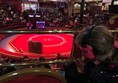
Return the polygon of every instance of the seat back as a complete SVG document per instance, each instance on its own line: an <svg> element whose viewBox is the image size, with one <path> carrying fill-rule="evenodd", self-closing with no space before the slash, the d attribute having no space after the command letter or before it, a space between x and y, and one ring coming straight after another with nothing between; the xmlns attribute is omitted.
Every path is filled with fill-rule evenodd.
<svg viewBox="0 0 118 83"><path fill-rule="evenodd" d="M28 68L26 69L19 70L12 72L11 72L0 77L0 83L67 83L64 77L58 72L54 71L50 69L44 68L29 68L31 69Z"/></svg>

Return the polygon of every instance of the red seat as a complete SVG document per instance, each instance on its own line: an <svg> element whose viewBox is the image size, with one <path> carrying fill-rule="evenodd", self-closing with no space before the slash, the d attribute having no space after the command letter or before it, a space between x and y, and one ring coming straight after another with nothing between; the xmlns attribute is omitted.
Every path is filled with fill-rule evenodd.
<svg viewBox="0 0 118 83"><path fill-rule="evenodd" d="M15 79L10 80L6 83L62 83L60 81L56 79L49 76L41 75L24 75L26 76L19 77Z"/></svg>
<svg viewBox="0 0 118 83"><path fill-rule="evenodd" d="M49 69L43 68L33 68L29 69L25 69L19 70L12 72L9 73L0 77L0 83L67 83L64 77L59 73Z"/></svg>

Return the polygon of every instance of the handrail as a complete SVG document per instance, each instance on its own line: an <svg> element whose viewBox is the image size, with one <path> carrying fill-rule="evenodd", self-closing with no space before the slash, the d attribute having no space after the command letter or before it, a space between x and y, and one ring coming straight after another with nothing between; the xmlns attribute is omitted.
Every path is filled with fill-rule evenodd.
<svg viewBox="0 0 118 83"><path fill-rule="evenodd" d="M24 83L24 80L26 82L27 81L28 82L28 80L29 80L29 82L32 83L30 81L32 81L33 80L35 81L33 82L35 83L40 83L38 82L42 79L43 80L44 80L43 83L48 83L48 81L43 79L42 78L37 80L36 82L35 80L33 79L29 79L25 79L21 76L26 76L26 78L27 78L28 75L32 75L33 77L42 76L47 76L56 80L60 81L60 83L67 83L65 79L60 73L47 68L24 68L26 69L22 69L11 72L4 75L0 76L0 82L3 83L10 83L8 82L13 83L11 82L14 81L16 82L13 82L14 83L16 83L21 80L21 83L23 82ZM20 77L21 77L22 79L23 80L20 79L16 79ZM52 81L51 79L50 81ZM52 82L54 83L54 81Z"/></svg>
<svg viewBox="0 0 118 83"><path fill-rule="evenodd" d="M54 29L56 30L0 30L0 33L3 34L27 34L36 33L41 34L52 33L50 34L57 33L77 33L81 31L79 30L75 30L77 31L71 30L60 30L62 29L58 30Z"/></svg>
<svg viewBox="0 0 118 83"><path fill-rule="evenodd" d="M112 33L118 33L118 30L108 30Z"/></svg>
<svg viewBox="0 0 118 83"><path fill-rule="evenodd" d="M75 34L76 33L80 33L82 31L80 30L60 30L62 29L58 30L54 29L56 30L42 30L38 29L40 30L36 29L38 30L0 30L0 34L29 34L34 33L41 34L52 33L50 34L59 33L71 33ZM113 33L118 33L118 30L108 30Z"/></svg>
<svg viewBox="0 0 118 83"><path fill-rule="evenodd" d="M61 59L59 60L54 60L46 61L34 62L30 62L18 63L14 63L8 64L6 63L0 64L0 68L7 67L11 67L24 66L32 66L41 65L54 64L62 64L71 63L73 61L70 59Z"/></svg>

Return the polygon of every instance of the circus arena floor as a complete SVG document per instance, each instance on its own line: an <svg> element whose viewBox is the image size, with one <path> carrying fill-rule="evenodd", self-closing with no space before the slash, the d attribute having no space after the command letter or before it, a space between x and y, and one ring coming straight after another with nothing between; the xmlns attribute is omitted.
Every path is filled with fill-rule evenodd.
<svg viewBox="0 0 118 83"><path fill-rule="evenodd" d="M27 56L32 59L34 58L38 58L37 59L42 56L46 58L47 59L56 59L58 53L61 54L62 57L69 58L72 51L73 37L73 35L71 34L13 34L15 35L11 35L7 37L0 41L0 54L1 54L8 57L15 58L21 58L25 56Z"/></svg>

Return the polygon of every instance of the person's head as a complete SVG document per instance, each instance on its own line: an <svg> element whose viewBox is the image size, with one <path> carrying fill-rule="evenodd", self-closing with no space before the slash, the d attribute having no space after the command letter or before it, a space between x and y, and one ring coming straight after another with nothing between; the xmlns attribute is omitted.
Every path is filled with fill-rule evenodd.
<svg viewBox="0 0 118 83"><path fill-rule="evenodd" d="M23 59L28 59L28 56L24 56Z"/></svg>
<svg viewBox="0 0 118 83"><path fill-rule="evenodd" d="M39 56L39 61L45 61L45 59L42 55L40 58Z"/></svg>
<svg viewBox="0 0 118 83"><path fill-rule="evenodd" d="M29 57L27 56L25 56L22 58L23 62L27 62L29 59Z"/></svg>
<svg viewBox="0 0 118 83"><path fill-rule="evenodd" d="M76 40L79 45L81 45L82 48L85 49L88 47L91 47L92 48L91 52L92 51L94 55L91 55L95 58L94 59L99 61L102 62L106 60L110 57L112 56L112 54L114 47L114 38L111 33L106 29L108 28L102 25L97 25L99 26L93 26L89 27L84 30L77 36Z"/></svg>
<svg viewBox="0 0 118 83"><path fill-rule="evenodd" d="M61 54L59 53L57 53L57 58L60 59L61 58Z"/></svg>

